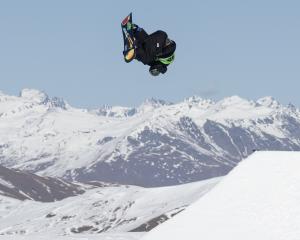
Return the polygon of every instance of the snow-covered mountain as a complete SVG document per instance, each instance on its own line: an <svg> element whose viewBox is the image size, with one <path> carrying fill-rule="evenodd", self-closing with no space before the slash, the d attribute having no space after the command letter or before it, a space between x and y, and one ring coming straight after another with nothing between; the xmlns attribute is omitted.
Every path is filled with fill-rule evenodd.
<svg viewBox="0 0 300 240"><path fill-rule="evenodd" d="M145 188L134 186L106 185L96 186L96 182L94 185L83 185L79 189L78 185L65 183L54 179L39 177L33 175L6 169L0 171L9 174L0 175L0 191L2 185L9 185L8 188L13 189L15 194L5 194L5 192L0 192L0 239L5 238L8 236L13 236L17 239L21 236L27 237L27 239L34 239L34 236L47 236L47 239L52 239L58 236L66 236L88 234L97 234L98 239L101 239L102 233L113 233L118 235L108 235L107 239L120 239L116 237L122 233L133 232L143 232L148 231L182 211L189 205L204 195L220 181L220 178L213 179L177 186L157 188ZM21 201L23 196L34 199L33 194L38 201L29 200ZM69 193L74 188L73 196L61 196L61 193ZM34 193L26 190L31 188L34 189ZM55 195L62 200L53 199ZM45 188L49 196L45 197ZM43 200L36 195L44 196ZM22 183L16 180L24 180ZM20 196L16 194L19 190ZM49 202L40 202L45 200Z"/></svg>
<svg viewBox="0 0 300 240"><path fill-rule="evenodd" d="M299 172L300 164L300 152L282 152L257 152L242 162L232 171L213 189L195 203L190 206L183 212L179 214L167 222L157 227L144 237L143 240L163 240L167 239L178 240L186 239L193 240L205 239L210 240L222 239L239 240L241 239L246 240L261 239L268 240L296 240L300 239L300 209L299 205L300 197L300 176Z"/></svg>
<svg viewBox="0 0 300 240"><path fill-rule="evenodd" d="M263 98L256 101L250 101L234 96L215 102L194 96L176 104L167 103L163 101L152 99L146 101L139 107L135 108L113 107L105 107L95 110L77 109L72 107L63 100L56 98L50 98L44 93L36 90L24 89L19 97L0 94L0 164L6 167L12 167L25 170L47 176L63 177L69 180L87 181L94 180L144 186L161 186L179 184L225 175L243 158L252 153L254 149L263 150L300 150L300 111L292 105L284 106L270 97Z"/></svg>
<svg viewBox="0 0 300 240"><path fill-rule="evenodd" d="M0 195L22 200L28 199L37 201L46 202L58 201L71 196L75 196L84 193L86 186L77 184L67 182L60 179L48 177L41 177L34 174L26 173L16 170L8 169L4 167L0 166ZM88 187L91 188L92 186Z"/></svg>

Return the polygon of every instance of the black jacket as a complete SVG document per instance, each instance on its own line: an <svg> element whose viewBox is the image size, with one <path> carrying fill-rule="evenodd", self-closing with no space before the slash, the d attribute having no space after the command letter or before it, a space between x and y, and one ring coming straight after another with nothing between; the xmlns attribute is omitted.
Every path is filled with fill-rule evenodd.
<svg viewBox="0 0 300 240"><path fill-rule="evenodd" d="M136 60L141 61L143 64L151 66L162 64L156 60L159 57L169 57L175 52L176 46L175 42L172 42L172 46L166 47L167 34L163 31L160 30L153 33L149 35L146 33L144 29L137 27L134 31L134 36L136 40L137 47L136 52Z"/></svg>

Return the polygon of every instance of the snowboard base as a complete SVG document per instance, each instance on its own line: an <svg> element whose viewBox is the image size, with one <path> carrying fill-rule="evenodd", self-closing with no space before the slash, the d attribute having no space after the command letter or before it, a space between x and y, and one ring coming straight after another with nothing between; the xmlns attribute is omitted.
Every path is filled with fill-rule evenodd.
<svg viewBox="0 0 300 240"><path fill-rule="evenodd" d="M123 53L125 62L129 63L130 62L135 58L135 52L136 54L135 47L135 41L132 30L132 25L133 27L132 20L132 13L131 13L122 21L121 26L123 35L124 45L124 49Z"/></svg>

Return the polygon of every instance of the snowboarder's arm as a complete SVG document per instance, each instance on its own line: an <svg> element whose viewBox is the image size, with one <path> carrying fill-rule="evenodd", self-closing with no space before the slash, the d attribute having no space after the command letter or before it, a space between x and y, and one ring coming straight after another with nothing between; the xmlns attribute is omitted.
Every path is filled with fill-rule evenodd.
<svg viewBox="0 0 300 240"><path fill-rule="evenodd" d="M142 62L143 64L148 65L153 61L153 56L148 53L150 52L147 52L145 48L142 45L136 49L136 58L137 60Z"/></svg>
<svg viewBox="0 0 300 240"><path fill-rule="evenodd" d="M138 43L140 43L140 44L144 42L147 37L149 36L146 31L142 28L141 28L136 25L134 25L133 32L134 36Z"/></svg>

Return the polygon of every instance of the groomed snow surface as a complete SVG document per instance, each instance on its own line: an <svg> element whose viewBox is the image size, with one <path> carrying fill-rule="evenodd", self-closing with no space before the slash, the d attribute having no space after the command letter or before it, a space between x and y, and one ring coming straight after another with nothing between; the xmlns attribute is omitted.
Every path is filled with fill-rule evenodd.
<svg viewBox="0 0 300 240"><path fill-rule="evenodd" d="M255 240L300 240L300 152L273 152L256 152L247 159L243 161L226 177L213 189L207 194L180 214L156 228L142 238L142 240L182 240L186 239L191 240Z"/></svg>

